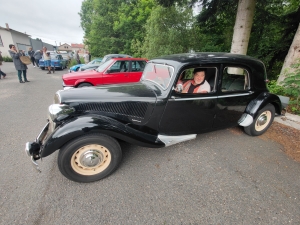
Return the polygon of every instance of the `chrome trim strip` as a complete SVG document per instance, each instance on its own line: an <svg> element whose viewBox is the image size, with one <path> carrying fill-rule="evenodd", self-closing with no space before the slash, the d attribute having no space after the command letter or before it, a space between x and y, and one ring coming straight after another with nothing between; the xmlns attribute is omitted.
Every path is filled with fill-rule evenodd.
<svg viewBox="0 0 300 225"><path fill-rule="evenodd" d="M174 95L173 97L172 95L171 100L178 101L194 100L198 100L213 99L217 99L218 97L219 96L204 97L190 98L176 98Z"/></svg>
<svg viewBox="0 0 300 225"><path fill-rule="evenodd" d="M230 95L219 95L218 97L222 98L221 97L223 98L232 97L245 96L250 95L254 92L249 92L247 93L234 94Z"/></svg>
<svg viewBox="0 0 300 225"><path fill-rule="evenodd" d="M173 136L159 135L158 134L158 138L164 143L166 147L172 145L185 141L195 139L197 135L195 134L192 134L188 135Z"/></svg>

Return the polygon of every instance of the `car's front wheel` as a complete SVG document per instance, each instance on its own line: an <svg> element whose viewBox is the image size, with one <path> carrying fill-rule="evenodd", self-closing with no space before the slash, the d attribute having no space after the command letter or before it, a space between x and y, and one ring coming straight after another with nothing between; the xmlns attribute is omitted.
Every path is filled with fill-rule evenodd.
<svg viewBox="0 0 300 225"><path fill-rule="evenodd" d="M59 169L64 176L71 180L78 182L83 182L85 183L97 181L104 178L114 172L114 171L119 165L121 161L122 157L122 152L119 143L113 138L103 134L91 134L82 136L70 142L60 149L58 157L58 165Z"/></svg>
<svg viewBox="0 0 300 225"><path fill-rule="evenodd" d="M85 87L92 86L92 84L88 83L82 83L78 85L78 88Z"/></svg>
<svg viewBox="0 0 300 225"><path fill-rule="evenodd" d="M45 70L45 67L39 67L43 70Z"/></svg>
<svg viewBox="0 0 300 225"><path fill-rule="evenodd" d="M265 107L258 111L258 113L253 122L249 126L245 127L244 126L244 130L248 135L253 136L257 136L262 134L267 131L267 130L271 125L274 119L275 111L275 109L273 105L271 104L269 104L265 106Z"/></svg>

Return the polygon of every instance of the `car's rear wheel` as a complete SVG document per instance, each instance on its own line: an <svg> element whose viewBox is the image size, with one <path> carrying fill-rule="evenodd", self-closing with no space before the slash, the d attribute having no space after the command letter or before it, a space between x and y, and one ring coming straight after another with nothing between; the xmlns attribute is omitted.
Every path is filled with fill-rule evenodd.
<svg viewBox="0 0 300 225"><path fill-rule="evenodd" d="M59 169L64 176L71 180L78 182L83 182L85 183L97 181L104 178L114 172L119 165L121 161L122 157L122 152L119 143L113 138L103 134L91 134L82 136L70 142L60 149L58 157L58 165Z"/></svg>
<svg viewBox="0 0 300 225"><path fill-rule="evenodd" d="M274 119L275 111L275 109L273 105L271 104L269 104L265 106L265 107L258 111L258 113L251 125L244 127L244 130L248 135L253 136L257 136L262 134L267 131L267 130L271 125Z"/></svg>
<svg viewBox="0 0 300 225"><path fill-rule="evenodd" d="M92 86L92 84L88 83L82 83L78 85L78 88L85 87Z"/></svg>

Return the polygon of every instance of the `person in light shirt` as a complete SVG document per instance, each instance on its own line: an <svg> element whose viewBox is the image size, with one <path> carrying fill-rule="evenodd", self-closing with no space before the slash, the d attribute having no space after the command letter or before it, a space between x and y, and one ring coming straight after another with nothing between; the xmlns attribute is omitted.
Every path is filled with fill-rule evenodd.
<svg viewBox="0 0 300 225"><path fill-rule="evenodd" d="M193 80L189 80L183 83L182 81L178 81L182 83L182 92L180 93L207 93L211 91L211 88L209 84L205 79L205 72L206 72L205 68L195 68L193 72L194 77Z"/></svg>
<svg viewBox="0 0 300 225"><path fill-rule="evenodd" d="M43 47L43 56L45 69L47 67L48 69L48 73L46 74L51 74L51 59L50 54L51 53L47 52L47 48L45 47ZM54 66L53 69L53 73L55 72L54 70Z"/></svg>

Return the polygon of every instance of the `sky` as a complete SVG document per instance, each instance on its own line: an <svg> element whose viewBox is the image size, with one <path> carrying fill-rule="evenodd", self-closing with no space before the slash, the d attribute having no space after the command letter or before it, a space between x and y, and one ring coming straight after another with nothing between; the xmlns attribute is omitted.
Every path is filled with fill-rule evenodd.
<svg viewBox="0 0 300 225"><path fill-rule="evenodd" d="M78 13L80 12L81 6L83 0L29 0L27 1L23 0L1 0L0 11L0 27L6 27L6 22L11 29L30 35L33 39L40 38L43 42L58 46L65 43L69 44L74 43L83 43L84 32L80 26L80 17Z"/></svg>

